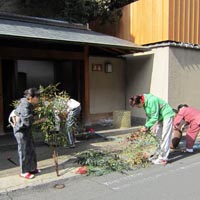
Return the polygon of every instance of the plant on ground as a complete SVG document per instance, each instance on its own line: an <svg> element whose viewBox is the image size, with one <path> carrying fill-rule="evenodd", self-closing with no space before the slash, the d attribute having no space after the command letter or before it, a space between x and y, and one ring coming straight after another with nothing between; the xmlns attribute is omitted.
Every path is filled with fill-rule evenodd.
<svg viewBox="0 0 200 200"><path fill-rule="evenodd" d="M149 159L150 154L152 154L156 148L158 142L155 136L151 133L141 133L137 131L137 132L131 134L129 138L127 138L126 148L122 148L122 150L114 153L104 151L90 150L82 152L77 155L77 161L80 165L88 167L87 168L87 175L91 175L90 174L98 176L102 175L116 171L119 172L123 172L132 169L140 167L145 167L149 166L148 157Z"/></svg>
<svg viewBox="0 0 200 200"><path fill-rule="evenodd" d="M148 159L151 154L153 154L158 144L158 142L155 136L151 133L146 133L138 132L138 131L132 134L131 135L129 139L128 137L128 146L122 151L121 156L128 162L130 166L134 168L137 167L145 167L149 165Z"/></svg>
<svg viewBox="0 0 200 200"><path fill-rule="evenodd" d="M101 151L90 150L79 153L77 156L77 163L78 163L83 166L87 166L87 175L91 175L90 174L94 175L99 176L113 172L115 172L115 171L123 173L125 171L129 169L129 167L127 163L123 160L116 154L102 151Z"/></svg>

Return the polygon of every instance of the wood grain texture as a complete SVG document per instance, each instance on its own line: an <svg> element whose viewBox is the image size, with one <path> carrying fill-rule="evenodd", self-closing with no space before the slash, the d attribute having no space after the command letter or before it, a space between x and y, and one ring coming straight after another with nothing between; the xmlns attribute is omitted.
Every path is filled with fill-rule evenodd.
<svg viewBox="0 0 200 200"><path fill-rule="evenodd" d="M172 41L190 43L196 44L200 44L200 0L140 0L123 8L123 15L119 23L115 24L116 25L105 26L98 27L98 25L91 27L96 30L122 38L133 42L139 44L147 44L165 41L171 40Z"/></svg>

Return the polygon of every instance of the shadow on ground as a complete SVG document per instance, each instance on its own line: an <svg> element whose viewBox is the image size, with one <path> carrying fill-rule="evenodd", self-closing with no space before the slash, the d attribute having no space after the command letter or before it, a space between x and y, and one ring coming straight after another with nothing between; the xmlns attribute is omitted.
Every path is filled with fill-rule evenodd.
<svg viewBox="0 0 200 200"><path fill-rule="evenodd" d="M104 139L104 138L97 136L99 135L95 135L86 140L80 140L76 143L76 147L74 148L68 148L58 147L56 148L58 153L59 157L66 156L67 160L66 158L64 162L59 163L59 167L63 169L67 166L71 165L72 167L76 166L75 160L73 159L75 155L79 152L81 152L90 149L100 149L99 145L95 146L96 143L102 143L109 142ZM0 177L12 174L16 174L17 171L19 171L19 166L17 148L17 144L12 144L14 145L2 146L4 147L0 149L1 152L0 157ZM37 161L41 163L40 165L44 166L43 172L45 173L49 173L50 172L55 171L53 158L52 157L53 153L53 149L51 148L47 145L40 141L40 142L36 144ZM59 158L58 157L58 162L59 162Z"/></svg>

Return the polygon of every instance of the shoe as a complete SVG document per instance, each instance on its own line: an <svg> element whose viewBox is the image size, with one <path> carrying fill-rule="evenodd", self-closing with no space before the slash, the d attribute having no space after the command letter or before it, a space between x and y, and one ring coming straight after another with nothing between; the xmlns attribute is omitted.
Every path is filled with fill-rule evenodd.
<svg viewBox="0 0 200 200"><path fill-rule="evenodd" d="M31 171L28 173L35 174L41 173L41 170L39 169L35 169L34 171Z"/></svg>
<svg viewBox="0 0 200 200"><path fill-rule="evenodd" d="M160 158L153 160L152 159L152 163L156 165L166 165L167 164L167 160L159 159Z"/></svg>
<svg viewBox="0 0 200 200"><path fill-rule="evenodd" d="M158 155L154 154L152 155L148 158L149 163L150 162L152 162L152 161L157 159L158 157Z"/></svg>
<svg viewBox="0 0 200 200"><path fill-rule="evenodd" d="M194 151L195 150L191 149L185 148L187 149L181 149L181 152L184 153L189 153L190 154L194 152Z"/></svg>
<svg viewBox="0 0 200 200"><path fill-rule="evenodd" d="M186 152L191 153L195 152L194 151L193 149L186 148Z"/></svg>
<svg viewBox="0 0 200 200"><path fill-rule="evenodd" d="M27 179L33 179L35 176L32 174L28 172L26 173L21 173L20 176Z"/></svg>

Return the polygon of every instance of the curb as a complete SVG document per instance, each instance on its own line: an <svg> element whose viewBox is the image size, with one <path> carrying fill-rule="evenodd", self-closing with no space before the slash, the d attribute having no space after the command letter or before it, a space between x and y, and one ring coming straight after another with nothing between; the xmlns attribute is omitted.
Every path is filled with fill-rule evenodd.
<svg viewBox="0 0 200 200"><path fill-rule="evenodd" d="M105 138L109 136L116 136L118 135L130 133L134 131L139 129L141 126L136 126L138 127L124 128L118 129L114 129L99 131L95 131L95 134L99 135L101 137Z"/></svg>

